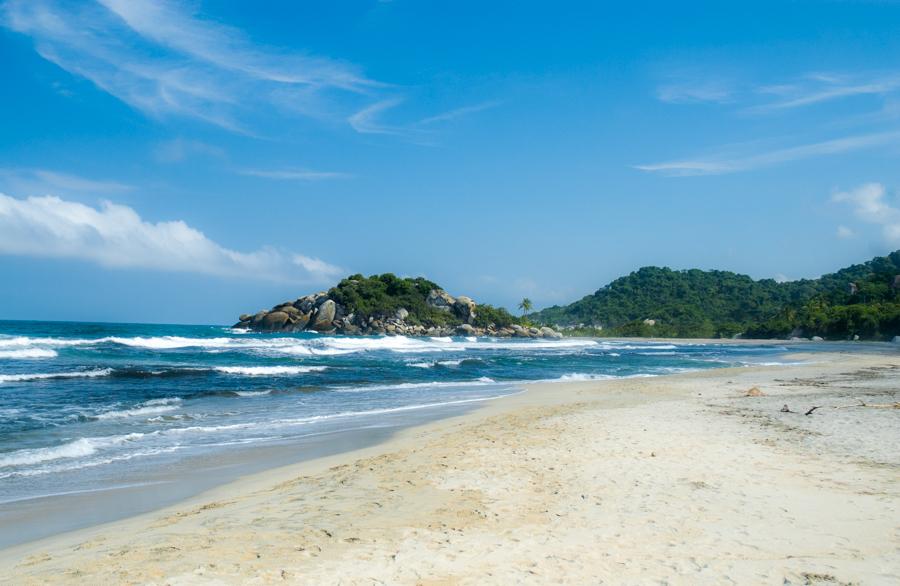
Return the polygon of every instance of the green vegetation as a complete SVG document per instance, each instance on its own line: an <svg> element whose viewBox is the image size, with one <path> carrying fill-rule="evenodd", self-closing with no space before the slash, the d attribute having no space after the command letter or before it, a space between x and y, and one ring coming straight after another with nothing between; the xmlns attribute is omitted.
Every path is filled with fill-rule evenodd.
<svg viewBox="0 0 900 586"><path fill-rule="evenodd" d="M529 313L533 308L533 304L530 299L526 297L519 303L518 308L522 311L523 315Z"/></svg>
<svg viewBox="0 0 900 586"><path fill-rule="evenodd" d="M512 315L505 308L497 308L488 304L480 304L476 306L476 316L473 323L474 327L486 328L492 324L498 328L508 327L514 324L523 324L523 320Z"/></svg>
<svg viewBox="0 0 900 586"><path fill-rule="evenodd" d="M533 321L546 324L578 327L570 333L597 334L599 326L601 335L618 336L703 337L731 337L738 334L750 337L820 336L827 339L845 339L855 335L871 339L888 339L900 333L900 250L887 256L849 267L817 279L778 283L770 279L756 281L747 276L724 271L672 270L667 268L647 267L614 281L593 294L564 307L554 306L527 316Z"/></svg>
<svg viewBox="0 0 900 586"><path fill-rule="evenodd" d="M352 275L342 280L328 292L329 297L348 311L363 317L387 318L394 316L401 307L409 312L405 322L415 325L434 326L452 326L459 325L463 322L453 311L448 312L428 305L427 300L430 291L441 289L438 285L424 278L401 278L389 273L367 277L360 274ZM479 304L475 309L475 319L473 325L477 327L486 327L492 324L496 327L505 327L521 321L502 308Z"/></svg>

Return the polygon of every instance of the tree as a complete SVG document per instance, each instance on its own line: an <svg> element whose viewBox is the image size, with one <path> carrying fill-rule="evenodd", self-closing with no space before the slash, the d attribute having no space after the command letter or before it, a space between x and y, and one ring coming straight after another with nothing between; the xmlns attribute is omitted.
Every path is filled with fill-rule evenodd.
<svg viewBox="0 0 900 586"><path fill-rule="evenodd" d="M523 316L529 312L533 309L533 305L531 300L526 297L519 303L518 307L522 312Z"/></svg>

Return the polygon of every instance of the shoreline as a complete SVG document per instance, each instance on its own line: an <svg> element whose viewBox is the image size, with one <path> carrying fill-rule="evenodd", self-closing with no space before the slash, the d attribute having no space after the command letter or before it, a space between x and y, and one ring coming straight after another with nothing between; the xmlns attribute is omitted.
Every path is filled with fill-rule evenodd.
<svg viewBox="0 0 900 586"><path fill-rule="evenodd" d="M755 433L776 434L762 439L784 449L797 449L795 438L783 445L783 426L773 408L738 416L707 414L711 403L719 410L746 409L741 403L777 402L804 397L822 386L808 382L818 377L838 376L846 369L900 368L900 356L846 353L803 355L825 361L814 365L725 368L650 378L527 384L525 393L494 399L467 413L404 429L376 445L260 472L217 487L167 507L111 523L99 525L0 550L0 575L28 582L55 580L93 581L116 576L124 581L144 582L202 573L229 582L288 576L297 581L329 581L343 571L362 580L362 559L379 559L373 572L389 581L409 582L413 572L438 578L445 571L423 558L399 570L381 559L377 552L392 548L418 552L424 544L410 541L409 532L431 539L441 526L461 525L459 538L495 517L509 514L505 501L537 498L482 472L492 462L491 444L480 443L474 453L465 448L501 430L506 441L540 459L545 451L550 460L569 458L580 437L545 433L544 427L562 419L608 435L609 449L633 444L638 452L646 432L598 426L591 420L623 416L637 409L663 426L678 426L667 411L703 422L746 439ZM550 468L538 471L541 507L556 507L569 498L547 498L548 486L571 487ZM784 380L807 380L781 398L744 398L735 394L752 383L766 390L787 384ZM545 514L536 511L519 520L518 533L498 526L479 536L506 540L514 534L523 538L541 530L528 523ZM818 457L827 457L839 467L850 468L867 453L844 453L825 442ZM497 562L509 578L538 581L544 568L527 569ZM575 574L587 578L615 576L599 557L594 565ZM254 546L266 553L253 560L233 548L253 536ZM897 483L886 482L882 496L893 511L898 509ZM598 501L628 506L635 497L628 493L599 495ZM388 500L397 492L403 495L394 512L371 504L373 498ZM787 575L797 563L787 558L770 569ZM898 463L876 462L875 471L897 473ZM307 545L285 548L276 546L282 539L295 540L294 533ZM657 437L659 456L678 447ZM255 527L249 521L261 515L276 526ZM688 453L672 461L673 466L691 467ZM853 417L880 417L885 414L865 408ZM692 575L688 566L669 571L672 577ZM696 491L712 485L712 479L698 479ZM865 566L850 577L873 577ZM640 466L658 455L653 451L639 458ZM763 431L747 429L770 417ZM801 429L801 439L823 431ZM367 534L335 541L332 535ZM681 505L696 509L696 503L673 499ZM470 582L482 574L455 577ZM580 468L595 465L577 458ZM896 533L892 555L897 563ZM823 420L805 418L797 424ZM806 456L788 451L786 457ZM325 526L324 533L308 529Z"/></svg>
<svg viewBox="0 0 900 586"><path fill-rule="evenodd" d="M421 407L404 413L408 420L394 421L400 413L389 413L386 420L377 425L361 424L344 429L310 433L290 440L275 441L247 447L241 447L232 452L193 455L162 468L157 468L129 478L123 484L30 497L0 502L0 552L80 530L87 530L175 507L246 478L276 470L357 451L382 444L405 430L449 418L460 416L495 398L466 400L460 403ZM499 398L522 393L512 385Z"/></svg>

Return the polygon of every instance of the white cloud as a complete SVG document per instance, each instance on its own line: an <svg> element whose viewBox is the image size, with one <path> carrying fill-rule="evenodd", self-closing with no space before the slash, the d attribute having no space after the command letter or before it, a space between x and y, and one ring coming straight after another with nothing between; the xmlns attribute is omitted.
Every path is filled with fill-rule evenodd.
<svg viewBox="0 0 900 586"><path fill-rule="evenodd" d="M777 95L783 100L755 107L750 110L760 112L792 109L854 96L869 95L885 95L900 89L900 74L891 73L862 76L853 76L838 74L809 74L798 83L758 87L758 93Z"/></svg>
<svg viewBox="0 0 900 586"><path fill-rule="evenodd" d="M489 101L458 108L425 118L419 121L418 125L428 125L450 121L472 114L476 113L496 107L502 103L499 101Z"/></svg>
<svg viewBox="0 0 900 586"><path fill-rule="evenodd" d="M385 125L380 122L381 115L386 111L399 105L403 100L400 98L392 98L377 102L360 110L348 117L347 121L353 129L360 133L367 134L403 134L400 128Z"/></svg>
<svg viewBox="0 0 900 586"><path fill-rule="evenodd" d="M854 214L861 221L881 227L883 239L891 245L900 245L900 209L894 206L888 201L886 188L881 183L866 183L850 191L836 193L832 199L836 202L849 204L853 208Z"/></svg>
<svg viewBox="0 0 900 586"><path fill-rule="evenodd" d="M314 181L347 178L351 176L346 173L319 171L304 169L279 169L275 170L255 169L238 170L239 174L275 180L298 181Z"/></svg>
<svg viewBox="0 0 900 586"><path fill-rule="evenodd" d="M95 263L109 268L137 268L197 273L221 276L288 281L325 281L342 271L321 260L295 254L288 256L270 247L247 253L236 251L223 247L183 221L146 222L131 207L105 202L98 208L52 196L32 197L20 199L0 194L0 254L76 259Z"/></svg>
<svg viewBox="0 0 900 586"><path fill-rule="evenodd" d="M361 75L356 67L340 61L255 45L240 31L192 13L175 1L122 0L70 3L57 0L9 0L2 7L2 21L9 29L31 36L40 55L71 73L83 77L132 107L151 116L179 115L199 119L231 130L248 132L246 118L263 117L274 108L284 112L320 116L325 93L330 97L337 92L361 94L381 85Z"/></svg>
<svg viewBox="0 0 900 586"><path fill-rule="evenodd" d="M733 89L723 82L710 80L701 82L684 82L669 84L657 88L656 96L658 100L669 103L700 103L705 102L722 103L730 101L733 96Z"/></svg>
<svg viewBox="0 0 900 586"><path fill-rule="evenodd" d="M78 193L109 194L127 192L134 188L130 185L116 181L91 179L67 173L44 169L26 168L0 168L0 188L12 191L34 193L49 192L73 194Z"/></svg>
<svg viewBox="0 0 900 586"><path fill-rule="evenodd" d="M166 163L175 163L182 162L192 157L198 156L203 157L215 157L220 158L225 156L225 151L220 147L196 140L180 138L176 138L160 143L154 150L154 154L157 160Z"/></svg>
<svg viewBox="0 0 900 586"><path fill-rule="evenodd" d="M344 273L343 269L327 263L319 259L297 254L295 254L291 259L294 265L301 267L310 274L318 275L323 278L337 277Z"/></svg>
<svg viewBox="0 0 900 586"><path fill-rule="evenodd" d="M723 174L750 170L792 161L856 151L892 143L900 142L900 131L893 131L871 134L850 136L821 142L744 155L720 154L685 160L679 160L634 166L639 170L673 176L689 176Z"/></svg>
<svg viewBox="0 0 900 586"><path fill-rule="evenodd" d="M852 238L855 234L853 230L843 225L839 225L836 230L836 236L840 239L847 239Z"/></svg>

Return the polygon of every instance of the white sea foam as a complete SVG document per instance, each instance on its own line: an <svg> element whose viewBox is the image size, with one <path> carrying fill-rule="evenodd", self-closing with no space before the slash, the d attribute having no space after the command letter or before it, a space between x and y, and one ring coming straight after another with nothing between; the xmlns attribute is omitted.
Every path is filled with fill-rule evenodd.
<svg viewBox="0 0 900 586"><path fill-rule="evenodd" d="M567 382L582 381L605 380L620 378L612 375L602 374L572 373L569 373L561 376L554 380Z"/></svg>
<svg viewBox="0 0 900 586"><path fill-rule="evenodd" d="M25 349L13 350L6 350L0 351L0 358L15 359L53 358L59 355L57 352L53 350L37 348L23 348Z"/></svg>
<svg viewBox="0 0 900 586"><path fill-rule="evenodd" d="M680 345L670 344L659 344L649 343L645 344L633 343L627 343L608 341L598 342L601 349L608 350L642 350L646 351L651 350L677 350ZM687 346L691 344L679 344L682 346Z"/></svg>
<svg viewBox="0 0 900 586"><path fill-rule="evenodd" d="M181 398L165 398L147 401L133 408L128 409L107 411L93 416L99 420L104 420L126 418L137 417L167 413L176 410L181 402Z"/></svg>
<svg viewBox="0 0 900 586"><path fill-rule="evenodd" d="M139 439L145 435L141 433L131 433L131 434L102 437L90 437L77 439L68 443L50 447L18 450L11 452L0 458L0 468L32 465L54 460L86 457L95 453L100 449L111 447Z"/></svg>
<svg viewBox="0 0 900 586"><path fill-rule="evenodd" d="M232 367L215 367L216 371L228 374L252 376L260 376L289 375L316 372L321 372L327 370L328 366L256 366L246 367L234 366Z"/></svg>
<svg viewBox="0 0 900 586"><path fill-rule="evenodd" d="M265 391L236 391L235 394L242 397L252 397L269 395L272 391L267 390Z"/></svg>
<svg viewBox="0 0 900 586"><path fill-rule="evenodd" d="M114 344L135 348L160 351L196 348L212 353L228 351L246 351L271 355L314 356L333 356L374 351L385 351L414 354L421 353L460 352L474 349L493 350L515 350L520 351L596 347L598 343L594 340L576 339L548 340L482 338L469 337L461 338L441 337L419 338L402 336L362 337L296 337L262 338L246 336L203 338L172 336L148 337L132 337L110 336L92 339L58 338L31 338L19 336L0 339L0 348L10 348L10 350L0 350L0 358L49 358L57 355L53 348Z"/></svg>
<svg viewBox="0 0 900 586"><path fill-rule="evenodd" d="M100 369L86 371L67 372L53 373L33 373L4 375L0 375L0 384L7 382L19 382L48 379L76 378L87 377L89 378L106 376L112 373L112 369L108 368Z"/></svg>
<svg viewBox="0 0 900 586"><path fill-rule="evenodd" d="M408 366L418 368L433 368L437 366L451 367L460 366L465 359L459 359L455 360L442 360L431 362L422 362L408 363Z"/></svg>
<svg viewBox="0 0 900 586"><path fill-rule="evenodd" d="M440 388L471 387L498 384L495 380L488 377L481 377L475 380L461 381L441 381L409 383L382 384L351 387L336 387L331 390L338 392L355 393L389 390L437 389Z"/></svg>

